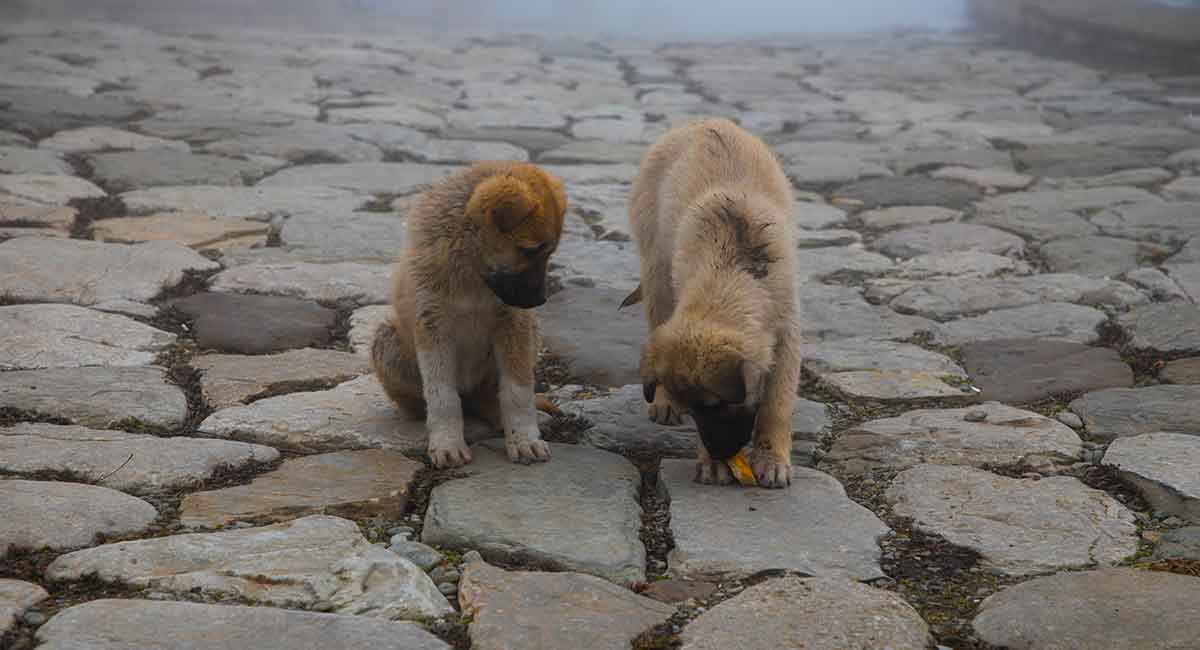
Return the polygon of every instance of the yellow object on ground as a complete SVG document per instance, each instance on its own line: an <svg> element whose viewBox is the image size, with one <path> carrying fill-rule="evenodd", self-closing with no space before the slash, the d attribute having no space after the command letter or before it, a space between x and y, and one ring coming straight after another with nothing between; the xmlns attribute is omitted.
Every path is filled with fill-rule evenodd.
<svg viewBox="0 0 1200 650"><path fill-rule="evenodd" d="M742 486L753 487L757 485L755 477L746 459L745 451L743 450L734 456L726 461L734 476Z"/></svg>

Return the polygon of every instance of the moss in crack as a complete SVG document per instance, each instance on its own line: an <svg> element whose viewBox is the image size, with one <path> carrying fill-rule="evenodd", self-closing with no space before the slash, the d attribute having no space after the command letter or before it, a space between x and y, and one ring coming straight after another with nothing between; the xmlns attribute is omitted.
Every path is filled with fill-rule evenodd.
<svg viewBox="0 0 1200 650"><path fill-rule="evenodd" d="M402 195L399 194L383 193L374 195L359 207L360 211L380 213L397 213L393 205L394 201Z"/></svg>
<svg viewBox="0 0 1200 650"><path fill-rule="evenodd" d="M206 291L211 280L222 269L200 270L189 269L184 271L181 281L173 286L164 289L155 297L151 300L151 304L162 305L175 299L185 297Z"/></svg>
<svg viewBox="0 0 1200 650"><path fill-rule="evenodd" d="M76 210L76 216L70 230L71 237L77 239L92 239L92 224L97 220L124 217L128 211L122 199L116 196L105 196L96 198L76 198L69 201L68 205Z"/></svg>
<svg viewBox="0 0 1200 650"><path fill-rule="evenodd" d="M651 470L642 470L642 481L640 498L642 510L639 537L646 550L646 570L647 582L665 577L668 553L676 546L670 526L669 496L659 481L659 467L656 461Z"/></svg>

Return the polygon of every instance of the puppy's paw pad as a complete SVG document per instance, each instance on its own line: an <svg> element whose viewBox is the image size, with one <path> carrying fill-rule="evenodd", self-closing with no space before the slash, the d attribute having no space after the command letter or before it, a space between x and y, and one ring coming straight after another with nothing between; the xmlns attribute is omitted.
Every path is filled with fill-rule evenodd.
<svg viewBox="0 0 1200 650"><path fill-rule="evenodd" d="M791 481L791 465L789 461L781 459L767 452L755 452L751 455L750 466L760 487L779 489L789 486Z"/></svg>
<svg viewBox="0 0 1200 650"><path fill-rule="evenodd" d="M704 461L698 461L696 465L696 471L694 477L694 481L698 483L712 485L727 485L734 482L734 478L731 471L727 465L722 462Z"/></svg>
<svg viewBox="0 0 1200 650"><path fill-rule="evenodd" d="M468 446L463 442L446 444L430 445L428 452L434 467L441 469L461 466L470 463L472 459Z"/></svg>
<svg viewBox="0 0 1200 650"><path fill-rule="evenodd" d="M526 464L549 461L551 453L549 446L545 441L538 439L530 439L526 436L522 436L518 439L512 439L517 437L511 435L506 441L506 451L511 462L522 464Z"/></svg>

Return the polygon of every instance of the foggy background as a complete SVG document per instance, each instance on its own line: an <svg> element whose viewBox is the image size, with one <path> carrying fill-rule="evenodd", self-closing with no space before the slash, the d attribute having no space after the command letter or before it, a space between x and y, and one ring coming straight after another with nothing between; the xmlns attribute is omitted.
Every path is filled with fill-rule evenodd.
<svg viewBox="0 0 1200 650"><path fill-rule="evenodd" d="M654 37L673 36L700 37L752 36L779 33L868 31L890 28L955 29L962 25L964 18L963 0L744 0L740 2L710 2L695 0L0 0L0 14L32 18L79 19L99 18L166 27L190 28L205 24L303 26L335 30L355 26L372 26L371 17L417 29L563 32Z"/></svg>

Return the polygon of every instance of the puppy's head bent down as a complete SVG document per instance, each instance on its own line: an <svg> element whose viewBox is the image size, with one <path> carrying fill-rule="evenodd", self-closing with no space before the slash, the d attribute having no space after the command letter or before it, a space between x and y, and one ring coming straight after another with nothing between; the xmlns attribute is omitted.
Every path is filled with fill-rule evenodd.
<svg viewBox="0 0 1200 650"><path fill-rule="evenodd" d="M691 415L706 449L713 460L724 460L733 456L750 441L753 433L767 369L771 364L769 346L756 343L743 333L702 323L689 324L677 323L672 319L654 331L642 349L640 372L646 401L653 402L658 387L664 388L673 401Z"/></svg>
<svg viewBox="0 0 1200 650"><path fill-rule="evenodd" d="M506 170L482 181L473 191L466 207L466 215L478 228L483 281L504 304L524 310L545 304L547 297L546 279L548 260L558 245L566 208L565 192L559 180L535 165L516 164Z"/></svg>

